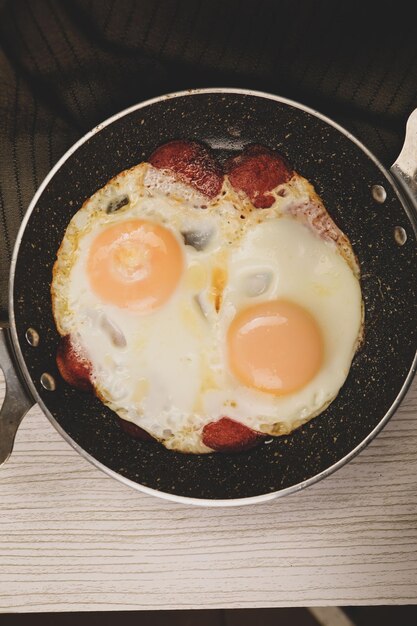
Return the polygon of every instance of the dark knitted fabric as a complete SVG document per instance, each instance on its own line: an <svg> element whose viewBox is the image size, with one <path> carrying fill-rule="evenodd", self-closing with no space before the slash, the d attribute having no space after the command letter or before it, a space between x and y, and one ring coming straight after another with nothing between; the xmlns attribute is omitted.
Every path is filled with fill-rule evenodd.
<svg viewBox="0 0 417 626"><path fill-rule="evenodd" d="M97 123L126 107L148 98L190 87L229 86L259 89L297 100L330 116L353 132L387 167L396 158L402 143L406 119L417 103L417 40L409 3L380 0L377 4L354 0L345 3L311 0L300 1L278 0L138 0L0 0L0 256L1 318L6 316L9 263L19 224L36 189L51 167L71 144Z"/></svg>

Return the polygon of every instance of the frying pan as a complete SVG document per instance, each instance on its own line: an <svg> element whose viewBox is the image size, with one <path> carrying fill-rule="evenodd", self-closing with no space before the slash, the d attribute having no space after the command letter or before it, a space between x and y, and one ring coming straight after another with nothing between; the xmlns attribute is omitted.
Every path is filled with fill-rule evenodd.
<svg viewBox="0 0 417 626"><path fill-rule="evenodd" d="M79 453L109 475L139 490L176 501L205 505L234 505L261 502L305 488L340 468L368 444L392 416L404 396L416 371L417 296L416 189L414 175L417 162L417 110L409 119L404 147L392 170L385 169L364 145L332 120L296 102L261 92L224 88L195 90L166 95L135 105L100 124L79 141L58 162L41 185L30 204L17 237L10 272L9 329L2 329L0 358L8 389L0 417L0 464L10 455L17 426L31 405L37 402L58 431ZM253 450L236 454L186 455L167 450L158 443L135 441L120 429L111 410L94 397L71 388L60 378L54 361L58 337L52 315L49 289L53 263L67 224L83 202L113 176L147 158L157 145L177 137L206 141L223 160L250 142L263 143L284 154L295 169L314 184L331 216L350 239L361 264L361 282L366 314L364 345L355 357L348 378L334 402L320 415L288 436L271 439Z"/></svg>

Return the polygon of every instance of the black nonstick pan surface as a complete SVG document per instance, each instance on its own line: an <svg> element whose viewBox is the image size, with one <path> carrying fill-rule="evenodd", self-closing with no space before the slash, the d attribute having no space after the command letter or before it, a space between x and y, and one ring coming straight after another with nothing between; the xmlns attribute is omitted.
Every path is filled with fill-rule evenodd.
<svg viewBox="0 0 417 626"><path fill-rule="evenodd" d="M132 486L165 497L203 504L237 504L261 501L298 490L328 475L358 453L381 429L398 406L414 375L417 327L416 293L417 281L416 216L411 202L397 187L393 177L362 144L329 119L301 105L268 94L228 89L210 89L173 94L140 104L104 122L75 145L52 170L36 194L24 220L16 244L11 270L10 322L15 362L31 394L63 436L80 452L100 468ZM135 441L121 430L112 412L93 396L75 390L61 380L54 361L59 337L52 316L50 294L51 274L55 256L69 220L87 198L119 172L145 159L160 143L179 138L202 140L213 148L221 161L250 142L262 143L284 154L295 169L313 184L335 222L348 236L359 259L365 311L365 340L352 365L348 378L334 402L319 416L290 435L269 440L253 450L236 454L186 455L169 451L157 443ZM35 329L40 341L28 341L28 329ZM407 238L399 236L398 226L403 228Z"/></svg>

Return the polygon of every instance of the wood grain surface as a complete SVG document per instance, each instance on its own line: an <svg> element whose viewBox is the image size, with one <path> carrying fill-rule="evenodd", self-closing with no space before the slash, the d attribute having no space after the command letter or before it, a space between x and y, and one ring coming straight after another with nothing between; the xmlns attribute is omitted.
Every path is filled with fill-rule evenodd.
<svg viewBox="0 0 417 626"><path fill-rule="evenodd" d="M0 470L0 612L107 611L115 610L236 608L392 604L417 604L417 380L415 380L397 412L375 440L351 462L327 478L301 492L263 504L226 508L204 508L177 504L139 493L111 478L82 458L55 430L37 406L32 408L20 427L12 457ZM5 390L1 381L0 399Z"/></svg>

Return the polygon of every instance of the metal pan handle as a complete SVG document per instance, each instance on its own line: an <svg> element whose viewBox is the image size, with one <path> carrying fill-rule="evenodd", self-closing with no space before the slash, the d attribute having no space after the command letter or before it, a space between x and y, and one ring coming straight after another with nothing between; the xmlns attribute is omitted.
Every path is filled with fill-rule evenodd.
<svg viewBox="0 0 417 626"><path fill-rule="evenodd" d="M6 328L0 328L0 367L4 374L6 386L6 391L4 401L0 411L0 466L8 459L12 451L17 430L23 418L29 409L34 405L34 401L26 390L18 375L14 364L13 353L11 346L10 331Z"/></svg>
<svg viewBox="0 0 417 626"><path fill-rule="evenodd" d="M397 159L391 167L391 172L417 208L417 108L410 115L407 122L404 143L401 151Z"/></svg>

